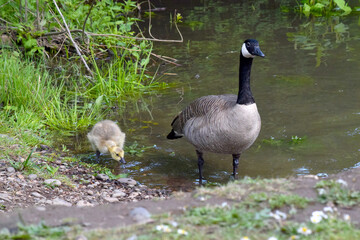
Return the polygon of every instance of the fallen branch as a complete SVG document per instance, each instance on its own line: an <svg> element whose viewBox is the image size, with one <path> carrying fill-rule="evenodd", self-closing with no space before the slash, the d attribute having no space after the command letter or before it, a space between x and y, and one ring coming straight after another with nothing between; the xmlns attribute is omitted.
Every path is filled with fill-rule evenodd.
<svg viewBox="0 0 360 240"><path fill-rule="evenodd" d="M163 61L167 62L176 66L181 66L181 64L175 63L176 59L165 56L159 55L152 53L149 54ZM111 46L115 48L119 48L130 51L134 51L138 52L143 50L137 49L130 49L125 47L119 46ZM109 47L106 45L97 45L103 47ZM172 59L173 61L168 60L168 59Z"/></svg>
<svg viewBox="0 0 360 240"><path fill-rule="evenodd" d="M71 33L66 22L64 17L61 12L56 2L56 0L53 0L54 4L62 19L66 29L69 37L75 48L77 53L80 57L90 75L93 76L93 74L91 70L87 64L80 51L79 48L76 43L72 37Z"/></svg>

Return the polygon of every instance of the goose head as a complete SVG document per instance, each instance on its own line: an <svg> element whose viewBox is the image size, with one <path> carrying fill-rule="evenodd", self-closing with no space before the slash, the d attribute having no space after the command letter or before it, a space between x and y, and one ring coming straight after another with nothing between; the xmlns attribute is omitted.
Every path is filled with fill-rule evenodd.
<svg viewBox="0 0 360 240"><path fill-rule="evenodd" d="M260 49L258 41L254 39L247 39L243 44L241 49L241 53L243 57L248 58L253 58L256 56L265 57L265 56Z"/></svg>
<svg viewBox="0 0 360 240"><path fill-rule="evenodd" d="M122 148L118 147L115 143L111 141L107 141L107 143L106 144L109 151L109 152L114 160L118 161L125 164L126 162L124 158L124 152Z"/></svg>

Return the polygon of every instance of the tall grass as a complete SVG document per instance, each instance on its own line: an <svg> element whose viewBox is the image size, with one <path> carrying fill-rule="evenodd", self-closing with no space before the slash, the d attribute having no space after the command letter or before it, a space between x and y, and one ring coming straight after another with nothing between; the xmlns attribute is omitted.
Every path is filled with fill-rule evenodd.
<svg viewBox="0 0 360 240"><path fill-rule="evenodd" d="M152 44L149 44L147 51L139 51L142 49L134 49L138 51L125 50L121 51L114 49L113 48L114 58L110 63L100 63L94 60L93 63L95 83L84 92L84 96L92 96L92 97L101 95L106 96L107 100L111 101L125 95L131 95L148 92L155 90L167 88L168 84L155 81L156 74L152 74L153 76L146 74L146 68L150 60L150 55L152 48Z"/></svg>
<svg viewBox="0 0 360 240"><path fill-rule="evenodd" d="M53 129L60 130L64 133L72 133L76 131L87 129L89 126L102 117L102 110L101 105L102 97L98 97L94 104L82 101L79 101L78 95L65 90L65 81L63 77L56 79L39 65L36 65L28 59L20 60L18 53L3 52L0 57L0 102L3 106L0 105L0 118L6 119L7 122L12 121L16 125L13 127L19 127L37 130L46 127Z"/></svg>

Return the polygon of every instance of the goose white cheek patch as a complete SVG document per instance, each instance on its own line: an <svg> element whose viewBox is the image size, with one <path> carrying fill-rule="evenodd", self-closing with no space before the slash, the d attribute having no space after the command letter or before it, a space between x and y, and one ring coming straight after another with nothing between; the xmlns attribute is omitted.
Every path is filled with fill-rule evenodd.
<svg viewBox="0 0 360 240"><path fill-rule="evenodd" d="M255 56L249 53L246 47L245 43L243 43L241 51L243 56L246 58L254 58Z"/></svg>

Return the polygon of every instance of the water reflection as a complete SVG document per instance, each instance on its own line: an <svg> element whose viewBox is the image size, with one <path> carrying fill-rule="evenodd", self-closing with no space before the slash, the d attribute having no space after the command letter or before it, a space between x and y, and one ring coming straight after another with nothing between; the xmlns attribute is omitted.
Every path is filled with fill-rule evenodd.
<svg viewBox="0 0 360 240"><path fill-rule="evenodd" d="M165 1L170 13L173 8L177 8L184 17L184 24L180 27L185 39L184 44L173 44L159 43L155 45L156 53L177 58L183 66L166 70L177 75L163 77L164 81L180 83L166 91L121 103L119 108L113 111L108 117L118 121L121 127L127 134L127 146L132 146L135 142L145 149L141 156L134 154L126 154L127 165L117 168L110 158L99 163L114 168L116 173L126 172L137 180L150 186L169 187L177 189L187 189L195 184L197 176L197 163L194 148L184 140L171 141L166 139L173 117L195 98L211 94L237 93L239 47L244 39L251 37L258 39L267 58L263 60L254 59L252 75L252 88L263 123L260 135L254 146L241 156L239 168L239 176L282 177L299 174L318 174L322 176L358 166L360 154L359 149L360 108L359 93L360 88L359 55L356 50L360 48L358 18L354 16L310 19L281 11L276 1L201 1L201 3L189 1ZM205 153L204 176L211 182L228 182L232 168L232 156ZM163 12L156 15L153 20L153 34L160 38L175 39L178 35L168 27L169 12ZM77 152L91 153L86 140L79 138ZM306 140L298 144L291 143L291 139L296 136ZM279 144L266 142L273 137Z"/></svg>

